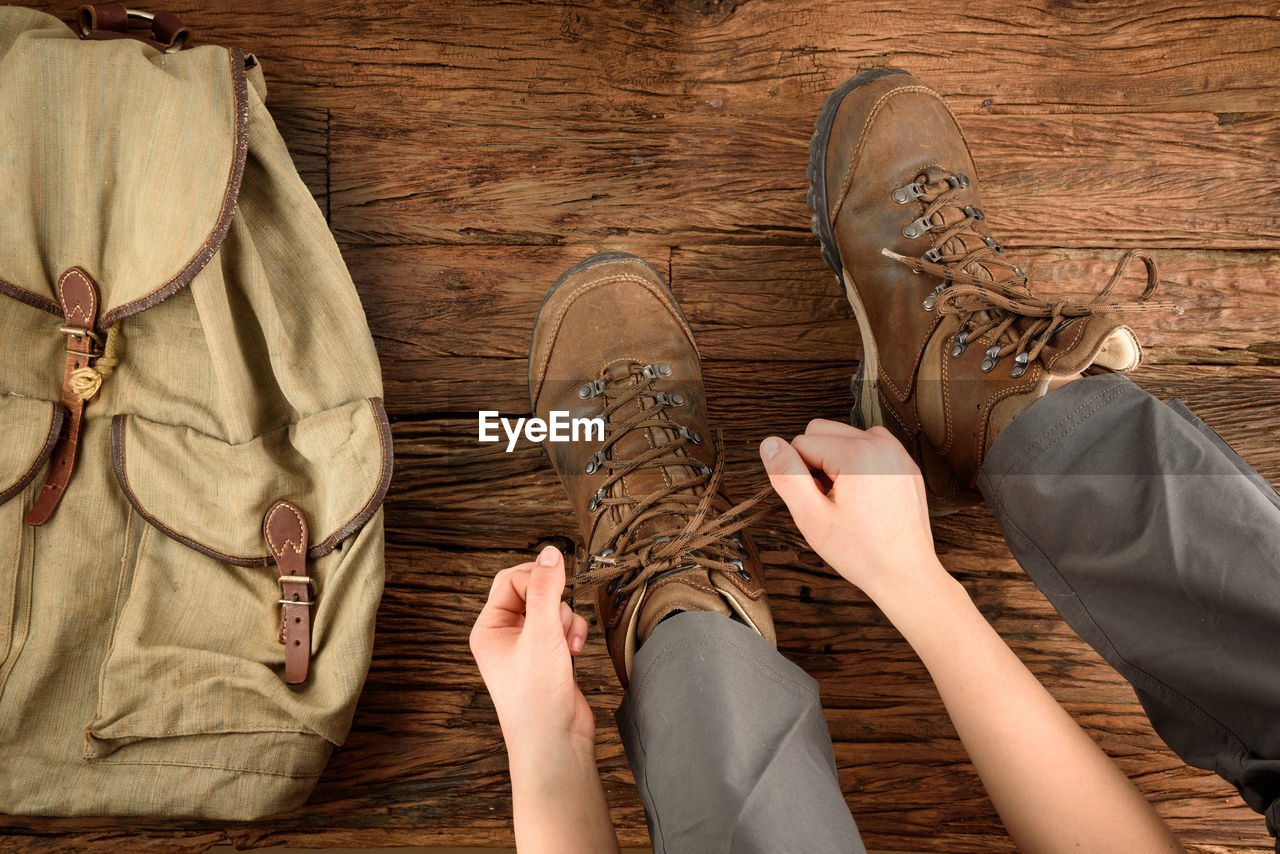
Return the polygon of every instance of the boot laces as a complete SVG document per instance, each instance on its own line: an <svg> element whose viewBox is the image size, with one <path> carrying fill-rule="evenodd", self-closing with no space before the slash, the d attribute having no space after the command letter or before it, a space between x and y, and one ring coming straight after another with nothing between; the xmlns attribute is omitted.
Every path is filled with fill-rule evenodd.
<svg viewBox="0 0 1280 854"><path fill-rule="evenodd" d="M969 185L969 179L961 173L941 173L932 169L913 183L893 192L894 201L920 200L925 212L903 231L909 237L935 231L934 246L917 259L884 248L881 253L911 267L916 273L928 273L943 280L924 301L924 309L961 318L952 355L960 355L967 343L991 331L994 344L987 350L984 371L1009 352L1016 352L1013 375L1018 377L1062 328L1077 318L1100 314L1169 310L1182 315L1183 309L1172 301L1152 299L1160 283L1156 262L1146 250L1131 250L1120 261L1106 285L1088 302L1044 299L1031 291L1032 279L1005 256L999 242L974 227L986 217L975 205L962 205L956 196ZM1147 284L1135 301L1119 302L1108 299L1134 259L1144 262ZM948 227L946 210L959 210L962 216ZM1052 290L1067 290L1053 284Z"/></svg>
<svg viewBox="0 0 1280 854"><path fill-rule="evenodd" d="M746 581L751 578L742 561L747 557L737 533L771 512L768 488L731 507L719 494L725 461L723 437L718 430L715 439L715 464L707 467L688 455L687 448L705 442L703 435L672 420L671 410L685 405L681 394L655 391L653 381L672 372L669 364L644 365L631 363L626 376L616 381L605 375L583 386L580 395L604 396L605 441L587 464L587 472L605 471L609 474L588 503L590 513L618 512L621 520L585 570L570 578L563 598L568 599L606 587L616 606L659 576L700 569L735 572ZM647 469L676 469L688 472L685 478L668 477L667 485L639 496L610 496L611 488L630 474ZM657 428L672 437L629 459L616 458L611 452L621 438L634 431ZM634 414L618 418L625 406L642 402Z"/></svg>

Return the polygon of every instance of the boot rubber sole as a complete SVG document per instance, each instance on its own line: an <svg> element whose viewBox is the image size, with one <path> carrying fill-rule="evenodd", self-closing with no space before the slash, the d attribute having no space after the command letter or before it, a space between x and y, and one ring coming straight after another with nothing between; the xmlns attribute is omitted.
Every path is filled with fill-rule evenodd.
<svg viewBox="0 0 1280 854"><path fill-rule="evenodd" d="M812 212L810 226L819 242L822 258L835 274L838 286L852 306L859 328L863 356L850 384L856 402L851 413L852 426L864 429L885 424L878 394L878 352L867 314L852 276L843 266L830 220L826 175L828 145L837 111L844 98L851 92L863 85L888 76L908 73L899 69L881 68L860 73L838 86L825 101L816 120L809 148L807 204Z"/></svg>

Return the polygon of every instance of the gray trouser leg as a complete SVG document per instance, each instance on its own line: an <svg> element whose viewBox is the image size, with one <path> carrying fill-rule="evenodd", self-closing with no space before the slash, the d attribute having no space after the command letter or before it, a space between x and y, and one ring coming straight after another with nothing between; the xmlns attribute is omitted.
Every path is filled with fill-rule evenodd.
<svg viewBox="0 0 1280 854"><path fill-rule="evenodd" d="M1159 735L1188 763L1214 771L1236 786L1249 806L1265 814L1273 835L1280 824L1280 496L1213 432L1178 402L1167 406L1118 375L1100 375L1069 384L1033 404L993 443L978 482L1018 562L1073 628L1130 681Z"/></svg>
<svg viewBox="0 0 1280 854"><path fill-rule="evenodd" d="M655 854L826 852L866 852L843 797L816 682L745 625L713 613L685 612L663 621L635 655L629 688L618 711L617 722L646 812Z"/></svg>

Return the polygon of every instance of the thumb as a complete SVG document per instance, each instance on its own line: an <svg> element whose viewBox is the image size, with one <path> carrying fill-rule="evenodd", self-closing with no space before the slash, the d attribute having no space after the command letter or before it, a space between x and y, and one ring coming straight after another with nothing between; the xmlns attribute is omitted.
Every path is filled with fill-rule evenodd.
<svg viewBox="0 0 1280 854"><path fill-rule="evenodd" d="M531 572L526 593L526 621L536 624L540 629L550 626L560 629L560 600L565 586L566 576L563 556L555 547L548 545L541 551Z"/></svg>
<svg viewBox="0 0 1280 854"><path fill-rule="evenodd" d="M803 529L810 518L816 514L824 511L830 503L818 486L805 462L791 445L778 437L769 437L760 445L760 455L774 490L787 506L798 526Z"/></svg>

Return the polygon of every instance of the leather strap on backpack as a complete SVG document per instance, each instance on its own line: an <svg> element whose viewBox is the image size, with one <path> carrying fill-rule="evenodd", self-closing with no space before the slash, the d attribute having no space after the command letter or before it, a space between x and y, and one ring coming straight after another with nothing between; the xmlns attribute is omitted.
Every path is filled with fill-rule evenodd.
<svg viewBox="0 0 1280 854"><path fill-rule="evenodd" d="M191 33L174 15L166 11L153 13L131 9L119 4L82 5L77 12L78 29L82 39L100 40L124 38L134 38L166 53L173 53L182 49L190 39ZM129 31L131 19L150 23L149 36Z"/></svg>
<svg viewBox="0 0 1280 854"><path fill-rule="evenodd" d="M84 409L89 401L73 390L73 374L91 366L101 351L101 341L95 331L99 305L98 289L90 276L80 267L71 267L58 280L57 291L66 324L61 330L67 335L65 365L61 399L69 414L50 459L48 476L25 521L32 525L42 525L49 519L61 500L70 481L76 462L79 437Z"/></svg>
<svg viewBox="0 0 1280 854"><path fill-rule="evenodd" d="M286 500L279 500L272 505L264 517L263 530L268 547L279 568L282 595L279 601L282 611L281 626L278 642L285 645L286 683L296 685L306 681L311 653L311 618L310 609L313 599L314 583L306 574L306 562L309 534L308 522L300 508Z"/></svg>

